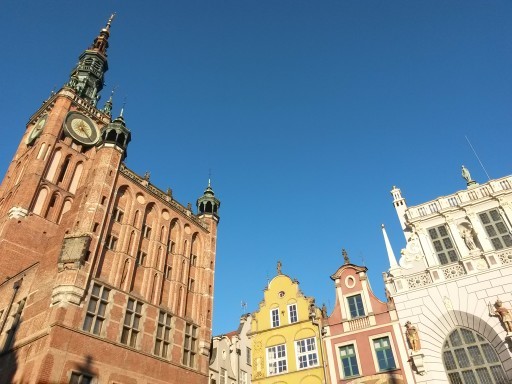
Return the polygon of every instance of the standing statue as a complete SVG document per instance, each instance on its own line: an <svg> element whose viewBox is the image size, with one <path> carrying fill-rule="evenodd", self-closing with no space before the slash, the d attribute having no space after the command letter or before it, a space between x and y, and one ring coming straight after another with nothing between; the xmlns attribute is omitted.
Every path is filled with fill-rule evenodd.
<svg viewBox="0 0 512 384"><path fill-rule="evenodd" d="M494 314L498 315L504 326L507 333L512 332L512 315L509 309L503 307L503 302L499 299L498 298L494 305L496 309Z"/></svg>
<svg viewBox="0 0 512 384"><path fill-rule="evenodd" d="M327 318L328 316L327 312L327 308L324 302L321 309L322 316L323 318Z"/></svg>
<svg viewBox="0 0 512 384"><path fill-rule="evenodd" d="M461 232L461 236L464 240L465 243L467 247L470 251L478 249L477 248L476 243L475 243L473 235L472 230L468 228L466 228Z"/></svg>
<svg viewBox="0 0 512 384"><path fill-rule="evenodd" d="M411 322L407 321L405 325L406 329L406 334L408 342L410 349L411 349L415 352L419 351L421 348L421 346L418 332L415 326L413 326Z"/></svg>
<svg viewBox="0 0 512 384"><path fill-rule="evenodd" d="M468 183L472 182L471 176L469 171L463 164L462 166L462 176L466 181Z"/></svg>
<svg viewBox="0 0 512 384"><path fill-rule="evenodd" d="M280 275L282 274L281 268L282 270L282 265L281 261L278 261L277 264L277 274Z"/></svg>

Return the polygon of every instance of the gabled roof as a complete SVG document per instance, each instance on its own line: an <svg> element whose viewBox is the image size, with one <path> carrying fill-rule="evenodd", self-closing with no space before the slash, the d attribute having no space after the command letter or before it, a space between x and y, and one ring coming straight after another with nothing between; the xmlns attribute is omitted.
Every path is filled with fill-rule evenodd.
<svg viewBox="0 0 512 384"><path fill-rule="evenodd" d="M367 267L358 266L354 264L349 263L345 263L347 264L344 264L340 267L338 269L334 274L330 276L333 281L334 279L334 281L340 277L345 270L350 268L355 270L356 273L362 272L366 272L368 270Z"/></svg>

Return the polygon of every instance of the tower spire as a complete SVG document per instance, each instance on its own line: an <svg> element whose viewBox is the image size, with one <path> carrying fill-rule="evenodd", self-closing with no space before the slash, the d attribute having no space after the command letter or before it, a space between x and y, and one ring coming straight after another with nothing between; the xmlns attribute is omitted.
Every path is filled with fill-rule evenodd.
<svg viewBox="0 0 512 384"><path fill-rule="evenodd" d="M86 100L90 103L95 106L100 97L99 93L102 89L104 84L104 75L108 68L107 57L108 39L110 35L110 28L116 13L112 13L105 27L101 29L93 44L80 55L78 65L71 71L70 79L67 85L75 90L79 96Z"/></svg>
<svg viewBox="0 0 512 384"><path fill-rule="evenodd" d="M384 224L381 225L381 226L384 239L387 252L390 266L391 269L398 267L398 264L389 240Z"/></svg>

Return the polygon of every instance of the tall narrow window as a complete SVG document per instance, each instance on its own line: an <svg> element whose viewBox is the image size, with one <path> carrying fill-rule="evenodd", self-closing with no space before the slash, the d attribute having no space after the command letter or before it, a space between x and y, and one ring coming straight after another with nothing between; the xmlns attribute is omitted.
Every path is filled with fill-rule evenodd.
<svg viewBox="0 0 512 384"><path fill-rule="evenodd" d="M390 343L389 337L385 337L379 338L373 340L373 344L375 353L380 371L390 370L396 368L396 366L393 354Z"/></svg>
<svg viewBox="0 0 512 384"><path fill-rule="evenodd" d="M106 311L109 300L110 289L95 283L93 285L84 323L83 330L97 335L101 334L103 324L106 317Z"/></svg>
<svg viewBox="0 0 512 384"><path fill-rule="evenodd" d="M142 311L143 303L130 298L128 300L125 316L124 324L121 337L121 343L122 343L134 348L136 347L137 337L140 330L139 328L142 315Z"/></svg>
<svg viewBox="0 0 512 384"><path fill-rule="evenodd" d="M118 238L116 236L112 235L107 235L105 242L105 246L109 249L111 250L115 250L117 245Z"/></svg>
<svg viewBox="0 0 512 384"><path fill-rule="evenodd" d="M445 225L442 225L437 227L431 228L428 231L430 237L434 246L436 252L440 263L443 265L455 262L458 260L458 255Z"/></svg>
<svg viewBox="0 0 512 384"><path fill-rule="evenodd" d="M220 368L220 377L219 375L220 384L227 384L227 373L226 369L222 368Z"/></svg>
<svg viewBox="0 0 512 384"><path fill-rule="evenodd" d="M240 372L240 384L249 384L248 377L248 373L242 370Z"/></svg>
<svg viewBox="0 0 512 384"><path fill-rule="evenodd" d="M480 213L479 216L488 236L492 243L495 250L500 250L504 248L512 246L512 238L508 229L505 223L498 210L499 209L493 209L488 211Z"/></svg>
<svg viewBox="0 0 512 384"><path fill-rule="evenodd" d="M81 162L77 164L70 183L69 192L74 194L76 191L82 172L83 168L83 163Z"/></svg>
<svg viewBox="0 0 512 384"><path fill-rule="evenodd" d="M271 324L273 328L276 327L278 327L280 324L279 312L279 308L274 308L276 309L272 309L270 315L271 313Z"/></svg>
<svg viewBox="0 0 512 384"><path fill-rule="evenodd" d="M42 188L39 192L35 205L33 210L34 214L40 215L47 196L48 195L48 191L46 188Z"/></svg>
<svg viewBox="0 0 512 384"><path fill-rule="evenodd" d="M292 305L288 305L288 309L289 321L291 323L296 323L298 320L297 309L297 305L295 304L290 304Z"/></svg>
<svg viewBox="0 0 512 384"><path fill-rule="evenodd" d="M120 209L116 207L113 211L112 214L112 219L117 222L122 223L123 218L124 216L124 212Z"/></svg>
<svg viewBox="0 0 512 384"><path fill-rule="evenodd" d="M142 251L138 251L136 260L136 264L141 266L145 266L146 260L147 253L146 255L146 253Z"/></svg>
<svg viewBox="0 0 512 384"><path fill-rule="evenodd" d="M170 343L171 325L171 315L165 312L160 311L158 321L155 342L154 354L161 357L166 358L168 357Z"/></svg>
<svg viewBox="0 0 512 384"><path fill-rule="evenodd" d="M250 366L251 366L252 362L252 351L250 347L246 347L246 364Z"/></svg>
<svg viewBox="0 0 512 384"><path fill-rule="evenodd" d="M195 365L195 361L197 350L197 327L191 324L186 323L184 345L183 354L183 364L194 369Z"/></svg>
<svg viewBox="0 0 512 384"><path fill-rule="evenodd" d="M347 297L347 300L350 312L351 318L355 318L365 316L365 312L364 307L362 300L362 298L360 294L358 294L353 296Z"/></svg>
<svg viewBox="0 0 512 384"><path fill-rule="evenodd" d="M54 154L49 168L46 176L46 180L53 182L62 154L59 148Z"/></svg>
<svg viewBox="0 0 512 384"><path fill-rule="evenodd" d="M282 373L287 372L287 367L286 348L284 344L267 348L267 364L268 375L274 375Z"/></svg>
<svg viewBox="0 0 512 384"><path fill-rule="evenodd" d="M339 348L339 353L343 369L343 378L347 378L355 376L359 376L359 370L358 366L357 357L355 351L354 345L350 345L344 346Z"/></svg>
<svg viewBox="0 0 512 384"><path fill-rule="evenodd" d="M57 184L61 183L64 179L71 157L72 156L67 156L64 160L64 161L61 167L57 181Z"/></svg>
<svg viewBox="0 0 512 384"><path fill-rule="evenodd" d="M314 337L306 339L300 340L295 342L296 346L296 350L299 369L303 369L313 367L318 365L318 356L317 351L316 342Z"/></svg>
<svg viewBox="0 0 512 384"><path fill-rule="evenodd" d="M12 317L10 328L6 330L6 335L3 347L3 352L4 352L11 348L13 344L16 334L22 320L22 313L25 305L26 299L21 299L23 300L19 301L16 309ZM2 351L0 348L0 352Z"/></svg>

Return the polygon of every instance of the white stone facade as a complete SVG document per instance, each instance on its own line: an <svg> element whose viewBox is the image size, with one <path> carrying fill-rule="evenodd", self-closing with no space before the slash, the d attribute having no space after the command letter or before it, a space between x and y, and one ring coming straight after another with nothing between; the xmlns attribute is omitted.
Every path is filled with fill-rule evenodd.
<svg viewBox="0 0 512 384"><path fill-rule="evenodd" d="M499 298L503 303L503 307L512 308L512 177L505 177L480 185L468 180L468 189L413 207L408 207L398 188L394 187L392 191L393 200L407 243L397 264L392 251L388 249L391 267L385 278L386 287L394 301L401 324L409 321L418 329L422 349L414 352L408 349L416 368L416 383L470 383L472 374L480 382L486 382L482 376L490 375L492 383L512 383L512 342L506 331L506 324L496 315L494 304ZM472 333L477 339L476 344L463 340L464 344L456 348L458 342L451 339L450 334L458 328L466 329L461 333L464 337ZM486 347L477 343L490 344L497 353L499 360L491 363L492 358L485 355ZM468 357L467 363L457 354L464 349ZM454 356L454 366L450 365L449 357Z"/></svg>
<svg viewBox="0 0 512 384"><path fill-rule="evenodd" d="M252 371L251 363L252 355L251 343L247 335L251 328L252 315L246 314L241 317L240 321L240 325L238 329L225 335L221 335L213 337L212 344L212 352L210 362L209 384L250 384Z"/></svg>

